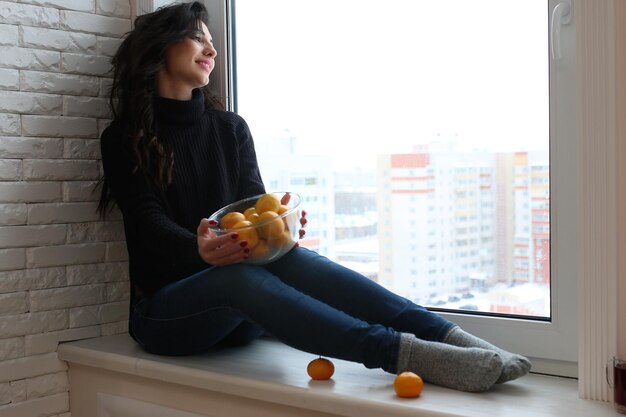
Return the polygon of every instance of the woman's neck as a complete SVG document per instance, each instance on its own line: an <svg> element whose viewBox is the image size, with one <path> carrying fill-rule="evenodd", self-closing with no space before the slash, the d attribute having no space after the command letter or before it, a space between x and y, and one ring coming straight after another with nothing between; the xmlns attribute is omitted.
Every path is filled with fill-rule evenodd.
<svg viewBox="0 0 626 417"><path fill-rule="evenodd" d="M187 124L195 122L202 117L205 111L204 99L204 95L201 89L194 89L188 100L182 99L165 97L161 96L156 98L154 105L155 115L160 123L180 123Z"/></svg>
<svg viewBox="0 0 626 417"><path fill-rule="evenodd" d="M163 98L166 98L175 100L186 101L192 99L192 90L183 90L183 91L176 89L164 89L158 88L158 95Z"/></svg>
<svg viewBox="0 0 626 417"><path fill-rule="evenodd" d="M180 85L180 83L174 83L166 77L160 74L158 81L157 92L160 97L177 100L184 101L192 99L192 88Z"/></svg>

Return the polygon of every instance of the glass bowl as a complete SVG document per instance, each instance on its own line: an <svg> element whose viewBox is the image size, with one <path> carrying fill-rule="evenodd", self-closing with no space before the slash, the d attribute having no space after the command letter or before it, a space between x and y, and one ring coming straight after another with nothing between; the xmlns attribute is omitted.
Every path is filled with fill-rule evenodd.
<svg viewBox="0 0 626 417"><path fill-rule="evenodd" d="M274 192L252 196L225 206L211 215L208 220L216 221L218 224L209 228L218 235L234 232L238 233L240 240L246 240L250 249L249 256L243 263L261 265L277 260L294 247L299 237L301 210L301 197L297 193L289 192ZM284 195L289 193L290 197L287 205L279 204ZM261 211L256 212L257 206ZM276 207L276 199L279 203Z"/></svg>

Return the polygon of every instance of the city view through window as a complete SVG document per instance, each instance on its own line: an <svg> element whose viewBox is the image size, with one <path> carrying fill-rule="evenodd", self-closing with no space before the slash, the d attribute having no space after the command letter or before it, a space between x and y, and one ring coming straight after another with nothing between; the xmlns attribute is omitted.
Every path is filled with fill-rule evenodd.
<svg viewBox="0 0 626 417"><path fill-rule="evenodd" d="M235 14L237 109L250 125L267 191L293 191L302 195L309 222L302 244L425 306L446 309L550 318L549 87L547 1L471 0L432 1L424 0L263 0L237 0Z"/></svg>

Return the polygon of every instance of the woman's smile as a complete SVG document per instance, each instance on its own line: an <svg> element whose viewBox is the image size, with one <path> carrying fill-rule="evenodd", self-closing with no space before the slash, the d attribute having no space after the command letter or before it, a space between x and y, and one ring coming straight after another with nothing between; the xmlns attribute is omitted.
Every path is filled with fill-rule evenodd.
<svg viewBox="0 0 626 417"><path fill-rule="evenodd" d="M204 59L202 60L195 61L207 72L210 73L214 67L214 60L212 59Z"/></svg>

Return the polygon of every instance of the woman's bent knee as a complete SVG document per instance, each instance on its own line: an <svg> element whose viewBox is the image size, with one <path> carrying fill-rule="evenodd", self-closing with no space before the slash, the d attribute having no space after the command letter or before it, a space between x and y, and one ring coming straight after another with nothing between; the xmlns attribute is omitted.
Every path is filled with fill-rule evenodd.
<svg viewBox="0 0 626 417"><path fill-rule="evenodd" d="M214 268L211 273L207 278L214 284L218 286L218 290L232 294L234 292L247 292L256 290L268 280L274 277L264 269L257 266L245 264L236 264L222 267Z"/></svg>

